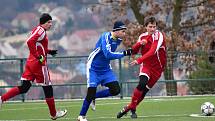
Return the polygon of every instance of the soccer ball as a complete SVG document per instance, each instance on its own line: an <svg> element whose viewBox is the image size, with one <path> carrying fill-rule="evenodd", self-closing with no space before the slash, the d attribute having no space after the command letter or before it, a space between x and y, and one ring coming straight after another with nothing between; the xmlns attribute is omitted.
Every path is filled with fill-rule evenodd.
<svg viewBox="0 0 215 121"><path fill-rule="evenodd" d="M215 108L213 104L209 102L206 102L201 105L201 110L202 114L206 116L210 116L213 115L214 111L215 113Z"/></svg>

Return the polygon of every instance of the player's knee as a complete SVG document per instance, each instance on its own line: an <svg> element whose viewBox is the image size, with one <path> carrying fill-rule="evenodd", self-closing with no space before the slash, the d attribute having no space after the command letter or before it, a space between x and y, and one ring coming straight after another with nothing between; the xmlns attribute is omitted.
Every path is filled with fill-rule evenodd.
<svg viewBox="0 0 215 121"><path fill-rule="evenodd" d="M118 95L120 92L120 87L118 81L115 81L108 83L104 86L108 87L111 95L114 96Z"/></svg>
<svg viewBox="0 0 215 121"><path fill-rule="evenodd" d="M27 93L29 89L21 87L22 86L17 87L19 88L20 94Z"/></svg>
<svg viewBox="0 0 215 121"><path fill-rule="evenodd" d="M94 99L95 99L96 89L96 87L89 87L87 93L86 99L89 103L90 102Z"/></svg>
<svg viewBox="0 0 215 121"><path fill-rule="evenodd" d="M138 85L137 84L137 89L141 91L143 91L146 86L146 84L140 81Z"/></svg>
<svg viewBox="0 0 215 121"><path fill-rule="evenodd" d="M115 85L111 88L109 88L110 92L111 95L114 96L118 95L120 92L120 86L119 85Z"/></svg>
<svg viewBox="0 0 215 121"><path fill-rule="evenodd" d="M45 98L52 98L53 96L53 90L52 86L44 86L42 87L45 95Z"/></svg>
<svg viewBox="0 0 215 121"><path fill-rule="evenodd" d="M111 95L114 96L118 95L120 92L120 88L116 88L115 90L110 90Z"/></svg>
<svg viewBox="0 0 215 121"><path fill-rule="evenodd" d="M20 86L18 86L20 93L20 94L27 93L31 86L31 82L29 81L23 81L22 85Z"/></svg>
<svg viewBox="0 0 215 121"><path fill-rule="evenodd" d="M137 88L142 91L142 89L143 91L146 86L148 81L148 77L146 76L141 75L139 78L140 78L139 83L138 82Z"/></svg>
<svg viewBox="0 0 215 121"><path fill-rule="evenodd" d="M143 91L142 97L146 97L145 96L150 89L147 85L146 85L143 90Z"/></svg>

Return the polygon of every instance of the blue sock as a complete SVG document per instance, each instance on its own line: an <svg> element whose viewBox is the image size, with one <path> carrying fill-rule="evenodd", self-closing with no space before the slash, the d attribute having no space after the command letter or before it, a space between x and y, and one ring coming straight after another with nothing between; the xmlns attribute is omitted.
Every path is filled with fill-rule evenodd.
<svg viewBox="0 0 215 121"><path fill-rule="evenodd" d="M91 102L92 101L88 102L86 99L86 97L83 103L82 108L80 112L81 117L82 116L86 116L86 114L89 108L89 106Z"/></svg>
<svg viewBox="0 0 215 121"><path fill-rule="evenodd" d="M97 92L95 98L101 98L105 97L112 96L110 93L109 89L107 89Z"/></svg>

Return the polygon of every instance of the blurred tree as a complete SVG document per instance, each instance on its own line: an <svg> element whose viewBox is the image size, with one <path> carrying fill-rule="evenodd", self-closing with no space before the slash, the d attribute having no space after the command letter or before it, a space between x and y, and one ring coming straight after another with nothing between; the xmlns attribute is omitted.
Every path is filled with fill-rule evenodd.
<svg viewBox="0 0 215 121"><path fill-rule="evenodd" d="M104 6L111 10L111 15L104 16L110 26L111 26L114 21L120 19L125 21L128 27L127 35L124 42L125 47L129 47L137 41L137 37L143 32L145 31L143 25L145 17L152 16L157 16L159 19L163 17L168 16L163 19L158 22L159 29L167 33L166 40L167 38L168 55L168 59L167 68L165 72L165 78L168 80L173 80L173 64L177 55L178 51L184 51L186 50L190 52L192 51L199 50L196 48L200 48L206 50L209 43L205 42L201 42L202 41L207 41L208 30L215 26L215 19L214 15L215 7L215 2L212 0L167 0L163 1L157 0L104 0L96 5L98 11L104 10ZM170 95L176 95L176 82L173 83L167 83L167 93ZM195 42L197 37L200 36L200 46ZM130 19L132 14L135 20ZM172 15L171 22L167 17L171 17Z"/></svg>
<svg viewBox="0 0 215 121"><path fill-rule="evenodd" d="M215 94L215 81L213 79L215 76L215 69L213 64L209 62L208 58L207 53L201 53L199 56L199 60L197 66L197 71L193 72L190 76L190 79L194 79L193 80L188 82L190 91L192 92L192 94L202 95L203 94Z"/></svg>

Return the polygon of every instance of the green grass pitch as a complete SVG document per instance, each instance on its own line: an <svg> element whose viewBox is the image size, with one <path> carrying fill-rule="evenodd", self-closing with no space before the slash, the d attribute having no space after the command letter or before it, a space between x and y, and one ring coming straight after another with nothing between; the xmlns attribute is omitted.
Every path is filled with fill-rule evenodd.
<svg viewBox="0 0 215 121"><path fill-rule="evenodd" d="M131 100L129 99L112 99L96 100L96 110L95 112L89 109L87 116L88 121L215 121L215 115L207 117L191 117L190 114L200 114L200 108L201 104L207 101L211 102L215 105L215 96L193 96L189 97L177 97L147 98L140 104L137 110L138 118L136 119L130 119L130 114L120 119L116 119L116 115L122 108L124 106ZM2 109L0 111L0 121L46 121L50 120L47 106L44 101L42 102L27 102L23 103L19 102L12 102L6 103L2 105ZM56 107L62 109L67 109L68 113L65 117L57 120L62 121L75 121L79 113L80 109L82 105L82 100L76 101L62 101L56 102Z"/></svg>

